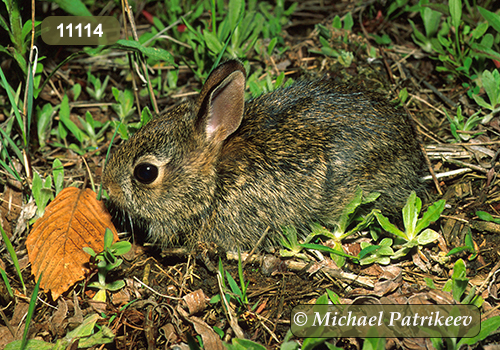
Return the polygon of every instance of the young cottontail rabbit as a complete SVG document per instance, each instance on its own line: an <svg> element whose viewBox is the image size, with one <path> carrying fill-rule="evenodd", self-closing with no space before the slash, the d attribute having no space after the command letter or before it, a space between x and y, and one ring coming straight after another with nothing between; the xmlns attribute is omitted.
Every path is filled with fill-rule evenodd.
<svg viewBox="0 0 500 350"><path fill-rule="evenodd" d="M298 82L289 86L244 102L245 71L240 61L230 60L217 67L208 78L196 103L185 103L166 114L155 118L137 132L114 153L106 166L103 181L112 202L135 222L147 228L151 239L164 245L180 239L186 243L213 242L225 249L248 248L253 246L268 228L268 238L274 241L284 225L294 225L300 229L308 228L311 222L332 223L360 186L365 194L376 191L382 193L375 205L390 214L399 212L413 189L422 194L423 186L419 179L425 168L425 163L408 116L377 93L360 91L350 86L338 85L327 79Z"/></svg>

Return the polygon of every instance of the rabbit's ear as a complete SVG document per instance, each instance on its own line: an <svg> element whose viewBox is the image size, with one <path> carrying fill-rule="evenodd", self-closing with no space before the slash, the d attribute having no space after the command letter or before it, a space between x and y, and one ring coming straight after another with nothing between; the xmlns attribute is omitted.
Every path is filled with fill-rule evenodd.
<svg viewBox="0 0 500 350"><path fill-rule="evenodd" d="M203 87L197 105L199 126L203 128L208 140L217 137L218 142L224 140L238 128L242 120L244 109L245 69L239 61L233 60L225 63L217 67L210 75Z"/></svg>

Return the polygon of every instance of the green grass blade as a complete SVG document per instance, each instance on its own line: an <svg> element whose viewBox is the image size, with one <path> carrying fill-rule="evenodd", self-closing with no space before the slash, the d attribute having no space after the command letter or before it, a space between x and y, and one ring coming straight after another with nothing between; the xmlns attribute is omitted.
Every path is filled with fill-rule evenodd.
<svg viewBox="0 0 500 350"><path fill-rule="evenodd" d="M9 253L11 257L17 273L21 282L23 289L23 293L26 294L26 289L23 278L22 277L21 271L18 259L13 247L2 226L0 224L0 230L1 234L6 246L7 250Z"/></svg>
<svg viewBox="0 0 500 350"><path fill-rule="evenodd" d="M32 64L31 66L31 62L28 66L28 79L27 86L28 90L27 95L27 106L26 115L27 119L26 126L26 134L30 136L30 129L32 117L33 100L34 80L34 74Z"/></svg>
<svg viewBox="0 0 500 350"><path fill-rule="evenodd" d="M0 165L4 168L5 168L7 172L8 172L13 176L20 182L22 182L22 180L20 176L17 172L15 168L10 168L4 161L0 160Z"/></svg>
<svg viewBox="0 0 500 350"><path fill-rule="evenodd" d="M14 294L10 285L9 281L5 272L1 267L0 269L0 273L5 284L9 294L12 299L14 296Z"/></svg>
<svg viewBox="0 0 500 350"><path fill-rule="evenodd" d="M4 130L0 128L0 132L7 143L2 141L5 146L8 143L18 158L22 163L24 166L23 160L23 156L21 151L14 141L9 137L8 133Z"/></svg>
<svg viewBox="0 0 500 350"><path fill-rule="evenodd" d="M114 133L112 137L109 145L107 151L105 159L105 166L107 165L109 157L111 153L111 149L113 145L114 140L117 134L119 129L122 124L122 122L119 122L118 126L115 129ZM102 178L101 176L101 181L97 197L97 200L101 200L103 186L102 182Z"/></svg>
<svg viewBox="0 0 500 350"><path fill-rule="evenodd" d="M243 266L242 262L240 249L238 247L238 273L240 281L241 290L242 294L242 299L243 303L248 303L248 299L247 297L246 290L248 285L245 285L245 283L243 271Z"/></svg>
<svg viewBox="0 0 500 350"><path fill-rule="evenodd" d="M243 295L241 290L238 285L234 279L229 273L230 272L226 271L226 277L231 290L234 294L238 296L240 301L242 302L243 300Z"/></svg>
<svg viewBox="0 0 500 350"><path fill-rule="evenodd" d="M11 105L14 111L15 117L22 132L23 139L24 145L27 145L27 140L23 122L16 103L11 91L11 86L9 85L5 76L2 69L0 67L0 76L3 86L6 91Z"/></svg>
<svg viewBox="0 0 500 350"><path fill-rule="evenodd" d="M36 306L37 296L38 298L39 287L42 277L43 272L41 273L37 282L35 286L31 297L27 315L26 318L26 322L21 345L21 349L25 349L28 339L27 339L30 323Z"/></svg>

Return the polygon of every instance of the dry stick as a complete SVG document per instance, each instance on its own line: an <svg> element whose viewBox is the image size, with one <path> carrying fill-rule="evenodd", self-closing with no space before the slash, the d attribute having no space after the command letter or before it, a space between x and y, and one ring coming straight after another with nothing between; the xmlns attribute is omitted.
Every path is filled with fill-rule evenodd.
<svg viewBox="0 0 500 350"><path fill-rule="evenodd" d="M270 227L268 226L260 238L251 251L248 255L244 260L242 264L242 269L244 268L247 262L248 258L252 256L255 251L261 244L264 239L267 235L267 234L270 229Z"/></svg>
<svg viewBox="0 0 500 350"><path fill-rule="evenodd" d="M423 145L419 141L419 145L421 149L423 154L430 173L432 177L434 184L440 196L444 195L443 194L440 185L433 168L431 162Z"/></svg>
<svg viewBox="0 0 500 350"><path fill-rule="evenodd" d="M426 163L428 167L428 169L432 177L435 186L440 196L444 195L443 194L435 173L432 167L432 163L431 163L424 146L423 145L421 141L421 137L418 137L417 141L424 157ZM412 112L409 111L406 107L407 106L404 107L407 113L411 116L411 120L416 123L417 123L416 119ZM415 131L416 130L419 135L421 133L420 132L419 128L415 127ZM417 124L420 125L420 123Z"/></svg>
<svg viewBox="0 0 500 350"><path fill-rule="evenodd" d="M470 144L472 143L453 143L453 146L472 146L487 145L491 145L500 144L500 141L489 141L487 142L481 142Z"/></svg>
<svg viewBox="0 0 500 350"><path fill-rule="evenodd" d="M183 292L185 287L186 281L186 277L189 273L189 271L191 260L191 255L188 255L188 260L186 264L186 267L184 277L183 275L182 281L179 292L179 295L182 295Z"/></svg>
<svg viewBox="0 0 500 350"><path fill-rule="evenodd" d="M182 298L174 297L168 295L162 294L158 292L152 288L147 285L136 277L134 275L133 279L142 286L149 290L153 293L161 297L174 300L182 300Z"/></svg>
<svg viewBox="0 0 500 350"><path fill-rule="evenodd" d="M386 56L384 51L383 48L379 48L379 53L381 54L383 63L386 71L392 84L395 84L395 80L390 67L386 59Z"/></svg>
<svg viewBox="0 0 500 350"><path fill-rule="evenodd" d="M458 107L457 106L457 104L455 103L443 94L436 88L425 80L423 80L422 83L428 88L442 100L451 107L454 108Z"/></svg>
<svg viewBox="0 0 500 350"><path fill-rule="evenodd" d="M13 338L16 339L16 332L13 328L8 319L4 313L3 310L0 309L0 315L4 322L7 326L10 332L11 333ZM10 303L9 304L10 306Z"/></svg>
<svg viewBox="0 0 500 350"><path fill-rule="evenodd" d="M444 161L463 167L472 169L483 173L487 173L489 171L485 169L485 168L468 163L463 162L455 159L449 158L444 158L443 157Z"/></svg>
<svg viewBox="0 0 500 350"><path fill-rule="evenodd" d="M136 84L135 77L134 77L136 70L134 69L133 62L132 54L129 52L127 52L128 63L132 76L132 82L133 88L134 98L139 116L143 115L142 114L138 93L138 88ZM130 15L130 9L128 5L128 0L122 0L122 7L125 11L124 12L124 24L126 30L126 22L127 23L125 14L126 12L131 22L131 28L132 34L137 41L136 29ZM125 31L125 39L127 39L128 30ZM138 76L140 74L137 69Z"/></svg>
<svg viewBox="0 0 500 350"><path fill-rule="evenodd" d="M30 48L29 61L31 69L27 73L25 89L24 95L23 108L22 118L24 127L24 132L28 132L29 127L27 117L28 113L27 109L28 95L28 86L31 74L32 78L32 83L34 83L34 73L36 69L36 61L33 66L33 53L35 48L34 43L35 24L34 20L35 16L34 10L35 12L34 0L32 0L32 7L31 11L32 17L32 38ZM27 144L22 150L23 159L23 163L26 173L28 181L31 183L33 176L31 165L31 161L30 157L28 153L29 148ZM29 135L26 136L29 138ZM15 106L12 107L16 108Z"/></svg>
<svg viewBox="0 0 500 350"><path fill-rule="evenodd" d="M189 45L179 41L167 35L163 35L163 33L171 29L175 26L182 22L182 19L187 16L191 14L194 10L191 10L173 23L167 27L158 32L158 33L148 40L142 45L146 46L150 44L149 43L161 37L164 37L182 46L186 47L190 49L191 48Z"/></svg>
<svg viewBox="0 0 500 350"><path fill-rule="evenodd" d="M446 113L445 113L425 100L418 96L417 95L409 94L411 96L417 99L431 108L435 110L439 113L444 116L446 116Z"/></svg>
<svg viewBox="0 0 500 350"><path fill-rule="evenodd" d="M91 181L91 186L93 191L96 192L95 189L95 184L94 179L92 175L92 173L85 158L86 157L81 156L81 158L83 161L87 171L89 175L90 183Z"/></svg>
<svg viewBox="0 0 500 350"><path fill-rule="evenodd" d="M255 315L260 322L260 324L269 334L275 341L279 343L279 340L275 334L270 328L266 326L265 321L272 323L271 322L271 321L264 317L259 315L260 314L255 314ZM278 324L277 321L275 324L274 322L274 327L275 329Z"/></svg>
<svg viewBox="0 0 500 350"><path fill-rule="evenodd" d="M476 295L480 295L489 283L490 280L496 272L500 267L500 260L491 270L487 277L479 287L477 290Z"/></svg>
<svg viewBox="0 0 500 350"><path fill-rule="evenodd" d="M438 180L434 171L431 163L424 146L423 146L420 135L417 139L418 143L423 155L429 171L432 177L435 187L441 197L443 194ZM413 113L410 112L406 106L404 106L404 107L406 111L410 116L412 121L420 126L422 124L418 122ZM416 130L418 135L421 133L419 128L415 127L414 129Z"/></svg>
<svg viewBox="0 0 500 350"><path fill-rule="evenodd" d="M122 4L124 4L124 8L127 14L131 27L131 31L134 38L139 43L138 35L137 35L135 23L133 15L130 10L128 3L128 0L122 0ZM147 81L147 85L149 93L155 114L159 114L159 111L155 95L151 85L149 81ZM141 114L139 103L139 100L137 92L138 89L135 85L135 79L132 79L134 86L134 93L136 98L136 102L138 105L138 110L140 116ZM142 69L147 78L147 66L142 58L140 61ZM129 53L129 64L133 72L132 65L132 59ZM137 68L137 74L140 75L140 74Z"/></svg>

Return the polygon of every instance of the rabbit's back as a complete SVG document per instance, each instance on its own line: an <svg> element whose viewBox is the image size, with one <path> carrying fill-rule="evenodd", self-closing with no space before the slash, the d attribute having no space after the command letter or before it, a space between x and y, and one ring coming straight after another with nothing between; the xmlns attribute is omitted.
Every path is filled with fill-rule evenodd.
<svg viewBox="0 0 500 350"><path fill-rule="evenodd" d="M224 143L217 167L217 189L213 221L208 234L216 241L226 241L228 246L242 245L251 247L265 230L280 231L283 225L293 225L301 227L313 221L332 223L352 197L359 185L365 193L378 192L382 194L375 205L388 214L399 212L413 189L420 195L424 187L420 180L425 168L422 154L409 118L402 110L395 107L379 94L357 90L347 85L337 85L327 79L298 82L291 86L247 101L241 125Z"/></svg>

